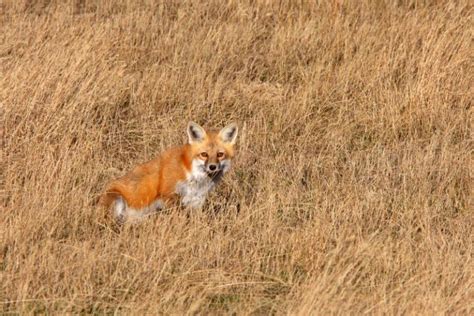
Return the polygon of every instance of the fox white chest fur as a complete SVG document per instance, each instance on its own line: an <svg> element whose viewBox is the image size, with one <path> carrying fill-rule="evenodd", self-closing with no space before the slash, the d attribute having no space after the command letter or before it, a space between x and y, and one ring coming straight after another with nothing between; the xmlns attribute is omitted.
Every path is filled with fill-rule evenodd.
<svg viewBox="0 0 474 316"><path fill-rule="evenodd" d="M192 165L192 170L187 176L186 180L177 184L176 188L176 192L180 195L181 199L181 203L185 206L193 208L198 208L202 207L209 192L213 189L216 184L218 175L216 173L216 178L212 178L207 174L204 163L199 160L193 160Z"/></svg>

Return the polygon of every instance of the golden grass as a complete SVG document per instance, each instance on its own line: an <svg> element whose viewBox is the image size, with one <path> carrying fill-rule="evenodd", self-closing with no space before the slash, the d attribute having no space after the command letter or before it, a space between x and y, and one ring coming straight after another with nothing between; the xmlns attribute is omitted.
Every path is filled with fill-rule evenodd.
<svg viewBox="0 0 474 316"><path fill-rule="evenodd" d="M224 314L361 314L472 314L474 307L472 173L473 63L472 28L473 7L471 1L350 1L339 6L319 1L116 1L24 1L4 0L0 5L0 99L2 115L2 215L0 219L0 300L2 312L104 313ZM185 142L185 125L191 119L208 126L220 127L233 120L240 124L239 147L234 167L200 213L170 208L145 222L116 231L93 202L108 180L153 157L164 148Z"/></svg>

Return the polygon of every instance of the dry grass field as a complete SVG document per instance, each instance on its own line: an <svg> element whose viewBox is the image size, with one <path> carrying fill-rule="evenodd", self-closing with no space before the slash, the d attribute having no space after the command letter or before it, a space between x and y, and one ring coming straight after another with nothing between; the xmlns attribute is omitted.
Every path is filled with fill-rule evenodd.
<svg viewBox="0 0 474 316"><path fill-rule="evenodd" d="M473 3L469 1L340 1L341 5L320 1L141 1L123 0L47 1L5 0L0 3L1 209L0 223L0 312L5 313L235 314L449 314L472 315L474 311L473 154ZM232 169L201 211L193 212L178 208L165 210L141 224L116 228L105 211L93 204L107 182L156 155L165 148L185 142L188 119L210 127L221 127L233 120L239 123L238 152Z"/></svg>

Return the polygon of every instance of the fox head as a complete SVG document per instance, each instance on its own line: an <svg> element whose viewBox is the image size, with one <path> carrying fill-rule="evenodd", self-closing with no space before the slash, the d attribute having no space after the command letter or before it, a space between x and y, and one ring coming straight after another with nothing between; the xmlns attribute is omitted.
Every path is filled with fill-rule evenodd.
<svg viewBox="0 0 474 316"><path fill-rule="evenodd" d="M197 123L189 122L187 128L187 132L192 156L193 172L195 171L213 178L220 178L221 175L230 169L231 160L234 155L234 145L236 141L238 130L237 126L234 122L228 125L219 131L207 131Z"/></svg>

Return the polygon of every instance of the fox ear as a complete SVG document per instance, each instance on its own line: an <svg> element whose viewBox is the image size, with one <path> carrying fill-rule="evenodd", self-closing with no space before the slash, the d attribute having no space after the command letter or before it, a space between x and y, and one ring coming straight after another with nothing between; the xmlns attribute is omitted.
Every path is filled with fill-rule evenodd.
<svg viewBox="0 0 474 316"><path fill-rule="evenodd" d="M206 132L205 131L201 126L194 122L190 121L188 124L187 129L188 139L190 144L202 142L206 136Z"/></svg>
<svg viewBox="0 0 474 316"><path fill-rule="evenodd" d="M238 128L236 124L237 123L231 123L225 127L219 132L219 136L222 140L224 143L228 143L232 145L234 145L235 144L238 132Z"/></svg>

